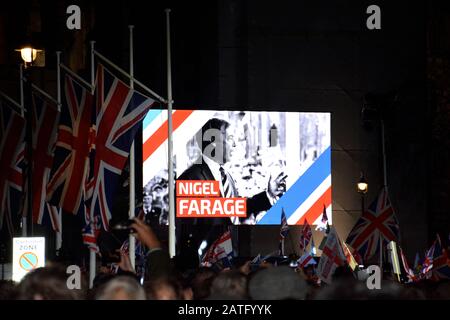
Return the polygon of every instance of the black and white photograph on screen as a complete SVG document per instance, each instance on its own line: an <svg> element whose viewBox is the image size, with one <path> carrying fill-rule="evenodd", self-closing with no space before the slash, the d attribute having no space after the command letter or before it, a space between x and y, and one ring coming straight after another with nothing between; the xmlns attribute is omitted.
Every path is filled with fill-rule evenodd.
<svg viewBox="0 0 450 320"><path fill-rule="evenodd" d="M268 224L277 217L265 216L268 210L294 185L304 176L316 161L330 146L330 113L261 112L251 111L214 111L196 110L189 113L180 126L182 133L174 132L174 167L176 179L185 180L216 180L220 182L221 194L225 197L244 197L248 199L249 211L246 219L234 219L233 224L257 224L261 222ZM145 161L152 161L151 157L144 161L144 178L146 175L145 168L150 167L155 174L144 187L144 207L147 213L160 216L159 223L167 223L168 203L167 172L167 164L157 159L146 167ZM165 119L165 112L153 110L148 117L152 121L144 122L148 125L144 128L144 145L149 143L153 136L147 132L146 128L152 129L159 118ZM297 209L303 206L303 212L307 211L303 202L289 202L285 208L290 223L294 224L301 219ZM230 186L229 190L223 190L224 181L220 173L222 169ZM312 186L322 183L321 177L313 177L318 181L308 182ZM329 163L324 166L328 178L330 167ZM158 163L161 167L159 171L154 171ZM304 200L311 202L310 197Z"/></svg>

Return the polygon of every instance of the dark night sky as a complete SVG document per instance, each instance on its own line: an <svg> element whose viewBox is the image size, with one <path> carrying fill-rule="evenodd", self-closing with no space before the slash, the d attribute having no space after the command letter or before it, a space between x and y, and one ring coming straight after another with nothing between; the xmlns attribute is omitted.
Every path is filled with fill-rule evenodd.
<svg viewBox="0 0 450 320"><path fill-rule="evenodd" d="M74 1L82 7L83 29L87 34L85 45L91 39L97 40L96 47L124 68L128 68L128 24L135 24L135 55L136 77L148 83L158 92L165 93L165 47L164 8L172 7L172 49L174 96L180 106L219 106L238 107L242 105L253 107L270 107L273 103L298 106L295 99L275 91L281 86L288 87L309 87L330 85L338 82L348 90L372 90L385 91L403 85L406 79L413 80L422 70L417 62L424 59L425 41L425 31L424 11L420 4L412 6L400 1L377 2L382 6L382 30L370 31L365 28L365 7L373 2L363 1L318 2L284 1L276 4L268 1L131 1L106 2ZM3 61L10 65L18 61L7 52L14 49L26 31L28 18L27 6L34 3L41 17L41 33L35 36L47 49L48 67L54 67L53 52L58 48L74 55L81 52L73 52L73 40L80 31L70 31L65 28L65 8L71 1L29 1L13 2L2 8L6 22L6 47L2 51ZM256 76L262 68L270 73L270 78ZM235 85L240 88L232 88L227 81L232 71ZM234 67L227 64L232 54L236 61ZM350 61L356 58L360 61Z"/></svg>

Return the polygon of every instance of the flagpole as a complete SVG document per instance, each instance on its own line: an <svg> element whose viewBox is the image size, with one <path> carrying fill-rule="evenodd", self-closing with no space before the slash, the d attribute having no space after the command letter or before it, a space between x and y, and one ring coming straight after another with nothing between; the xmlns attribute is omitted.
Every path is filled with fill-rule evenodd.
<svg viewBox="0 0 450 320"><path fill-rule="evenodd" d="M386 155L385 140L385 132L384 121L385 120L381 119L381 131L382 147L383 167L383 185L386 193L388 192L387 173ZM383 242L381 234L380 235L379 239L380 251L380 268L382 271L383 259Z"/></svg>
<svg viewBox="0 0 450 320"><path fill-rule="evenodd" d="M93 90L93 86L78 75L69 68L62 63L60 63L60 68L71 75L77 81L88 89L92 92Z"/></svg>
<svg viewBox="0 0 450 320"><path fill-rule="evenodd" d="M381 129L382 147L383 166L383 175L384 181L383 179L384 186L387 193L387 185L388 187L387 178L387 172L386 157L385 138L385 133L384 120L381 120Z"/></svg>
<svg viewBox="0 0 450 320"><path fill-rule="evenodd" d="M380 269L383 270L383 243L381 233L379 237L380 254L379 261Z"/></svg>
<svg viewBox="0 0 450 320"><path fill-rule="evenodd" d="M57 71L57 108L60 113L61 110L61 75L60 71L61 55L61 51L57 51L56 53ZM59 231L56 232L56 250L60 249L62 245L62 212L61 208L58 208L58 215L57 220L58 218Z"/></svg>
<svg viewBox="0 0 450 320"><path fill-rule="evenodd" d="M167 80L168 102L168 107L167 111L168 115L168 182L169 186L168 190L169 194L169 253L170 257L174 257L176 250L175 225L174 195L174 178L173 165L172 134L173 130L172 125L172 91L171 68L170 36L170 9L165 9L166 17L166 42L167 64Z"/></svg>
<svg viewBox="0 0 450 320"><path fill-rule="evenodd" d="M25 115L24 95L23 78L23 64L20 64L20 98L21 112L21 116L24 117Z"/></svg>
<svg viewBox="0 0 450 320"><path fill-rule="evenodd" d="M34 233L33 222L33 189L32 174L33 170L32 166L33 158L33 136L32 119L33 115L32 98L32 91L33 85L30 78L30 70L26 71L27 65L22 65L25 69L21 68L22 73L21 80L21 84L26 87L22 87L22 102L24 107L28 104L27 111L25 115L26 125L26 131L25 135L26 147L25 145L27 163L26 186L27 189L26 194L26 204L27 208L26 212L27 226L27 236L33 237Z"/></svg>
<svg viewBox="0 0 450 320"><path fill-rule="evenodd" d="M6 94L2 91L0 89L0 96L1 96L6 100L12 104L12 105L18 109L14 111L20 110L20 114L23 118L23 115L22 106L14 100L11 98Z"/></svg>
<svg viewBox="0 0 450 320"><path fill-rule="evenodd" d="M96 274L96 252L89 248L90 253L89 274L89 287L92 288L94 279ZM91 48L90 52L91 58L91 93L94 94L95 80L95 68L94 64L95 62L94 49L95 41L90 41ZM94 210L90 209L90 222L92 230L95 234Z"/></svg>
<svg viewBox="0 0 450 320"><path fill-rule="evenodd" d="M134 138L131 146L129 162L130 167L129 174L129 218L132 219L135 217L135 145ZM129 25L128 28L129 28L130 56L130 88L134 90L134 55L133 32L134 25ZM130 234L129 237L129 256L132 268L135 270L135 237Z"/></svg>
<svg viewBox="0 0 450 320"><path fill-rule="evenodd" d="M21 113L22 117L25 117L24 110L25 110L24 97L24 91L23 80L24 82L23 75L23 64L20 64L20 95ZM27 235L27 217L22 214L22 237L26 237Z"/></svg>
<svg viewBox="0 0 450 320"><path fill-rule="evenodd" d="M61 51L56 51L57 63L57 105L58 111L61 111L61 70L60 66L61 62Z"/></svg>

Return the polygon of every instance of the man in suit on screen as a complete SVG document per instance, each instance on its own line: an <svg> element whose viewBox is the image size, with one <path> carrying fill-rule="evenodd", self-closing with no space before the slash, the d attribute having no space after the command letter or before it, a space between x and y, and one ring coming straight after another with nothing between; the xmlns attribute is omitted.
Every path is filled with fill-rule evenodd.
<svg viewBox="0 0 450 320"><path fill-rule="evenodd" d="M224 166L230 159L231 151L235 145L232 135L227 132L230 126L229 122L223 119L216 118L212 118L203 126L198 135L198 145L202 151L200 157L196 160L192 166L187 169L179 176L177 180L215 180L219 182L221 197L239 197L234 179L227 171ZM263 211L267 211L285 191L286 186L284 181L286 177L282 171L276 178L270 177L266 190L247 198L247 218L201 218L177 219L178 229L180 235L193 234L194 242L197 247L203 240L209 245L221 235L229 225L246 224L254 224L255 219L258 214Z"/></svg>

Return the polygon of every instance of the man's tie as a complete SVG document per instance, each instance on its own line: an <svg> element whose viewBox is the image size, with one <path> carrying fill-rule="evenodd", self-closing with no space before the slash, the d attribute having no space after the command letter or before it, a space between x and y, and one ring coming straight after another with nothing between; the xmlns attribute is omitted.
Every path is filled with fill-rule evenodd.
<svg viewBox="0 0 450 320"><path fill-rule="evenodd" d="M221 179L223 190L223 197L228 198L235 196L234 191L230 182L229 178L227 174L222 166L220 166ZM230 218L233 224L239 224L239 218L237 217L232 217Z"/></svg>

